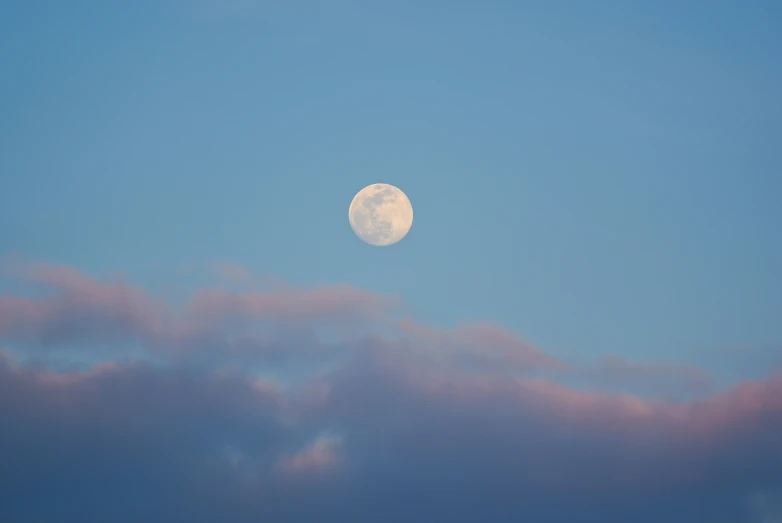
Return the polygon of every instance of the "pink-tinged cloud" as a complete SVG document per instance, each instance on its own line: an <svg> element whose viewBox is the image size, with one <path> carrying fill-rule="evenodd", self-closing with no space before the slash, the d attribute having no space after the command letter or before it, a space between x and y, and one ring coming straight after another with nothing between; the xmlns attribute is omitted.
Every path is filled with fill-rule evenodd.
<svg viewBox="0 0 782 523"><path fill-rule="evenodd" d="M101 282L70 268L41 264L16 269L16 273L29 282L54 290L55 295L37 299L12 296L0 296L0 335L30 337L46 341L51 340L98 336L158 337L165 331L169 314L165 306L152 300L142 292L123 283L113 283Z"/></svg>
<svg viewBox="0 0 782 523"><path fill-rule="evenodd" d="M339 465L341 458L339 453L340 439L333 437L319 437L301 450L293 454L285 454L279 457L277 461L277 466L280 471L291 474L305 474L320 473L334 468Z"/></svg>
<svg viewBox="0 0 782 523"><path fill-rule="evenodd" d="M289 364L294 360L320 367L348 347L356 348L355 343L336 346L322 342L314 330L325 326L347 341L362 335L369 328L398 340L396 348L382 356L391 360L407 357L407 351L415 352L420 364L440 373L447 365L479 375L537 375L603 389L624 390L639 394L668 397L702 396L715 390L711 377L701 369L671 364L633 362L617 357L606 357L595 364L577 365L564 362L528 344L502 326L485 323L464 324L453 329L429 327L403 315L408 310L398 299L342 285L303 290L282 287L272 292L239 292L217 288L196 293L181 310L174 309L150 294L123 281L97 279L70 268L47 264L16 264L10 273L50 292L42 296L0 296L0 339L38 342L53 347L69 342L139 342L142 348L160 355L205 358L237 364L259 362L269 365Z"/></svg>
<svg viewBox="0 0 782 523"><path fill-rule="evenodd" d="M681 402L650 400L626 393L610 393L579 390L543 378L511 378L450 372L436 375L411 364L408 368L396 368L405 383L427 397L440 400L452 405L486 407L496 403L498 399L518 409L541 414L563 421L580 423L583 427L611 430L613 434L632 434L653 424L659 429L664 428L669 436L692 440L722 439L733 436L744 428L754 426L766 420L782 421L782 373L775 374L766 379L743 382L707 399Z"/></svg>
<svg viewBox="0 0 782 523"><path fill-rule="evenodd" d="M383 513L397 521L405 515L393 507L413 508L417 518L437 513L451 521L470 522L477 512L492 521L523 519L559 522L618 521L690 523L693 511L710 522L727 514L733 522L750 523L753 512L746 502L748 493L767 490L782 480L782 382L777 378L745 383L703 401L674 403L648 401L631 395L579 391L547 380L471 373L450 366L418 365L422 353L413 350L398 357L381 357L387 350L396 353L397 344L377 341L365 351L350 351L336 369L292 387L281 387L233 372L170 365L110 364L75 373L25 367L6 358L0 367L0 486L0 514L29 517L30 504L14 502L36 492L63 491L94 520L115 520L103 505L89 503L92 491L108 497L138 494L143 502L166 508L170 519L193 521L229 512L236 521L267 519L305 523L332 512L342 514L340 521L359 522ZM182 505L169 498L174 491L190 502ZM42 500L38 507L62 506ZM340 439L322 436L336 431Z"/></svg>
<svg viewBox="0 0 782 523"><path fill-rule="evenodd" d="M413 361L389 367L387 359L377 364L371 363L336 382L330 394L335 416L360 429L352 438L355 445L364 446L363 438L384 443L383 457L391 462L417 460L420 471L428 471L428 464L457 462L480 477L499 475L517 483L522 491L543 493L560 492L602 500L610 505L621 499L645 499L673 497L683 489L700 489L725 478L714 475L714 470L731 470L733 480L751 485L753 476L760 484L769 480L761 471L776 470L775 482L782 479L782 441L773 435L782 433L782 388L777 377L738 386L705 401L678 403L646 400L629 394L596 393L578 390L543 379L523 379L432 370ZM745 448L754 450L741 458Z"/></svg>
<svg viewBox="0 0 782 523"><path fill-rule="evenodd" d="M652 362L635 362L616 356L607 356L600 359L593 368L594 379L621 387L650 383L693 394L712 392L716 386L714 378L706 371L700 368L688 365Z"/></svg>
<svg viewBox="0 0 782 523"><path fill-rule="evenodd" d="M189 317L211 321L223 319L270 319L287 322L301 321L310 323L331 322L339 324L344 322L374 320L385 320L393 313L401 308L401 304L397 299L384 297L346 285L338 285L304 291L276 292L272 293L256 292L238 293L217 289L198 293L190 302L186 312Z"/></svg>
<svg viewBox="0 0 782 523"><path fill-rule="evenodd" d="M433 328L407 319L399 322L398 326L401 333L423 346L433 359L447 361L460 360L464 365L485 366L517 370L544 369L557 369L566 368L565 364L519 339L512 333L500 326L487 323L464 324L454 329Z"/></svg>
<svg viewBox="0 0 782 523"><path fill-rule="evenodd" d="M764 424L768 423L772 426L782 420L782 373L777 373L766 379L743 382L710 398L689 403L673 411L673 415L683 429L683 433L689 437L701 440L729 440L740 436L742 432L755 429L763 430Z"/></svg>
<svg viewBox="0 0 782 523"><path fill-rule="evenodd" d="M46 264L16 264L11 273L50 292L42 297L0 296L0 339L40 342L52 347L67 342L91 341L96 342L132 341L159 355L207 358L237 363L262 362L273 365L288 364L293 360L321 366L348 346L334 347L320 341L312 329L325 326L346 340L355 339L369 328L396 338L399 342L393 351L385 351L385 359L407 358L407 351L416 352L420 364L441 372L447 365L482 375L540 375L603 389L626 390L645 395L672 397L702 396L715 388L710 377L704 370L680 365L632 362L618 357L607 357L592 365L573 365L553 357L525 342L503 327L487 323L464 324L452 329L430 327L403 316L407 309L398 299L342 285L303 290L282 287L272 292L240 292L218 289L197 292L181 310L174 309L146 292L123 281L100 280L70 268Z"/></svg>
<svg viewBox="0 0 782 523"><path fill-rule="evenodd" d="M605 358L592 365L570 365L531 346L501 327L485 323L440 330L397 315L405 309L394 299L345 286L269 292L204 291L178 311L125 282L99 280L67 268L37 265L16 273L50 293L40 297L0 296L0 336L5 340L41 340L69 351L67 341L91 339L121 352L122 341L134 339L156 349L154 366L141 359L129 365L109 361L86 370L65 372L43 366L32 368L0 351L0 509L0 515L29 520L26 505L13 502L39 492L61 491L89 506L89 493L104 488L110 498L152 483L146 497L179 489L184 497L197 501L197 512L184 512L163 498L154 498L184 521L212 521L231 510L243 515L237 521L273 520L310 521L327 509L351 514L340 521L365 521L387 513L393 522L408 515L391 509L398 503L450 521L473 521L476 512L487 520L522 519L562 522L686 521L676 517L707 505L699 520L728 516L731 523L748 521L750 492L772 492L782 477L782 376L747 382L694 401L651 400L632 393L580 388L560 382L574 378L608 382L620 389L642 384L691 385L702 392L712 385L708 374L693 367ZM254 374L282 368L297 379L282 384ZM114 487L107 483L105 467L128 480ZM284 324L284 335L246 325ZM342 327L345 341L321 325ZM94 512L93 520L115 520L112 514ZM165 354L210 356L201 358L161 358ZM364 337L366 325L381 326Z"/></svg>
<svg viewBox="0 0 782 523"><path fill-rule="evenodd" d="M205 342L215 343L214 331L237 322L257 322L307 328L317 325L340 326L389 321L403 307L399 300L343 285L300 291L289 289L272 292L238 292L216 289L196 293L182 311L175 310L141 290L120 282L101 281L69 268L43 264L15 266L12 273L31 283L54 292L44 297L0 296L0 336L21 338L52 343L71 340L120 338L143 341L148 346L182 349Z"/></svg>

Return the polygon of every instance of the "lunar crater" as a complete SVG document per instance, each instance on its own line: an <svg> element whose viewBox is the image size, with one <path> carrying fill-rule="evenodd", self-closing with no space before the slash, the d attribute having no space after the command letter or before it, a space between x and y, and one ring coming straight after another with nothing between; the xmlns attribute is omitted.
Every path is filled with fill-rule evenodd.
<svg viewBox="0 0 782 523"><path fill-rule="evenodd" d="M412 226L413 216L412 206L406 195L397 187L382 183L368 186L358 192L351 202L349 210L349 220L352 228L358 237L370 245L379 246L386 246L396 243L406 236Z"/></svg>

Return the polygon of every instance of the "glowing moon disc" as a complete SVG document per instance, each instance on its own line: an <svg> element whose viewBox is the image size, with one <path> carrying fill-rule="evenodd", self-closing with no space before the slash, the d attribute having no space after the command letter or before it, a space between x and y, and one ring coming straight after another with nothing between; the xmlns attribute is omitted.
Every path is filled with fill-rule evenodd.
<svg viewBox="0 0 782 523"><path fill-rule="evenodd" d="M413 211L411 203L405 194L399 188L388 184L378 183L367 186L357 193L350 204L349 213L349 219L352 229L358 237L370 245L379 246L387 246L396 243L406 236L412 225L413 219Z"/></svg>

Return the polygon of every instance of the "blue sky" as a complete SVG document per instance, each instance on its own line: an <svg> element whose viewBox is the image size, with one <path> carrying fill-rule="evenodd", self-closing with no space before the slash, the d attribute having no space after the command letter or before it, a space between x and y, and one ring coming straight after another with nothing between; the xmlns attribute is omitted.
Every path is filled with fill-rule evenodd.
<svg viewBox="0 0 782 523"><path fill-rule="evenodd" d="M102 6L100 2L14 2L3 6L2 87L0 230L4 252L60 261L97 272L119 271L157 286L161 271L227 259L300 284L344 282L401 296L432 322L448 325L470 318L502 322L546 349L587 357L607 352L652 358L693 358L725 345L752 352L781 340L782 252L777 232L781 219L782 72L774 60L782 38L773 28L781 8L773 2L692 2L678 9L650 2L549 3L545 2L431 3L280 2L206 3L167 0ZM406 241L390 249L370 249L352 236L345 211L355 191L379 180L405 189L415 207L416 224Z"/></svg>
<svg viewBox="0 0 782 523"><path fill-rule="evenodd" d="M500 1L214 0L62 1L24 0L0 4L0 261L13 268L0 275L0 424L15 428L0 441L0 516L45 521L223 521L228 512L239 521L325 521L322 511L346 510L340 521L433 521L509 520L633 522L766 522L782 513L782 454L771 434L782 431L782 241L782 66L782 3L773 1ZM347 218L353 194L377 181L404 189L415 210L415 223L406 239L388 248L370 247L354 236ZM223 263L249 271L255 280L221 281L213 268ZM276 505L253 493L279 493ZM179 495L196 502L183 513ZM268 282L293 285L270 292ZM67 365L100 363L90 371ZM684 403L654 403L674 395Z"/></svg>

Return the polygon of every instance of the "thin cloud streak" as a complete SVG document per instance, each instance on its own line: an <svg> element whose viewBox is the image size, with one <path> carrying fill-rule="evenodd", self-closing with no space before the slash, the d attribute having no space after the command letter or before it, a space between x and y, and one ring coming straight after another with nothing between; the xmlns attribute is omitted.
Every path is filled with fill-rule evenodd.
<svg viewBox="0 0 782 523"><path fill-rule="evenodd" d="M47 264L23 264L18 261L8 273L52 292L47 297L0 296L0 338L55 347L64 343L133 341L158 354L166 355L221 358L227 355L245 360L286 361L295 351L280 349L282 344L298 341L298 350L306 357L324 355L335 348L318 341L317 330L328 329L345 342L376 331L400 340L399 351L414 350L432 365L450 365L490 373L530 374L535 373L624 386L646 384L652 389L683 390L685 394L713 391L713 384L707 371L676 365L629 362L616 357L608 357L591 366L575 365L558 359L521 340L501 326L485 323L464 324L453 329L436 328L419 323L407 316L408 308L397 297L380 295L344 284L303 290L287 287L269 292L232 290L216 288L196 292L181 310L176 310L145 292L123 281L99 280L71 268ZM341 344L338 352L344 352L346 344Z"/></svg>

